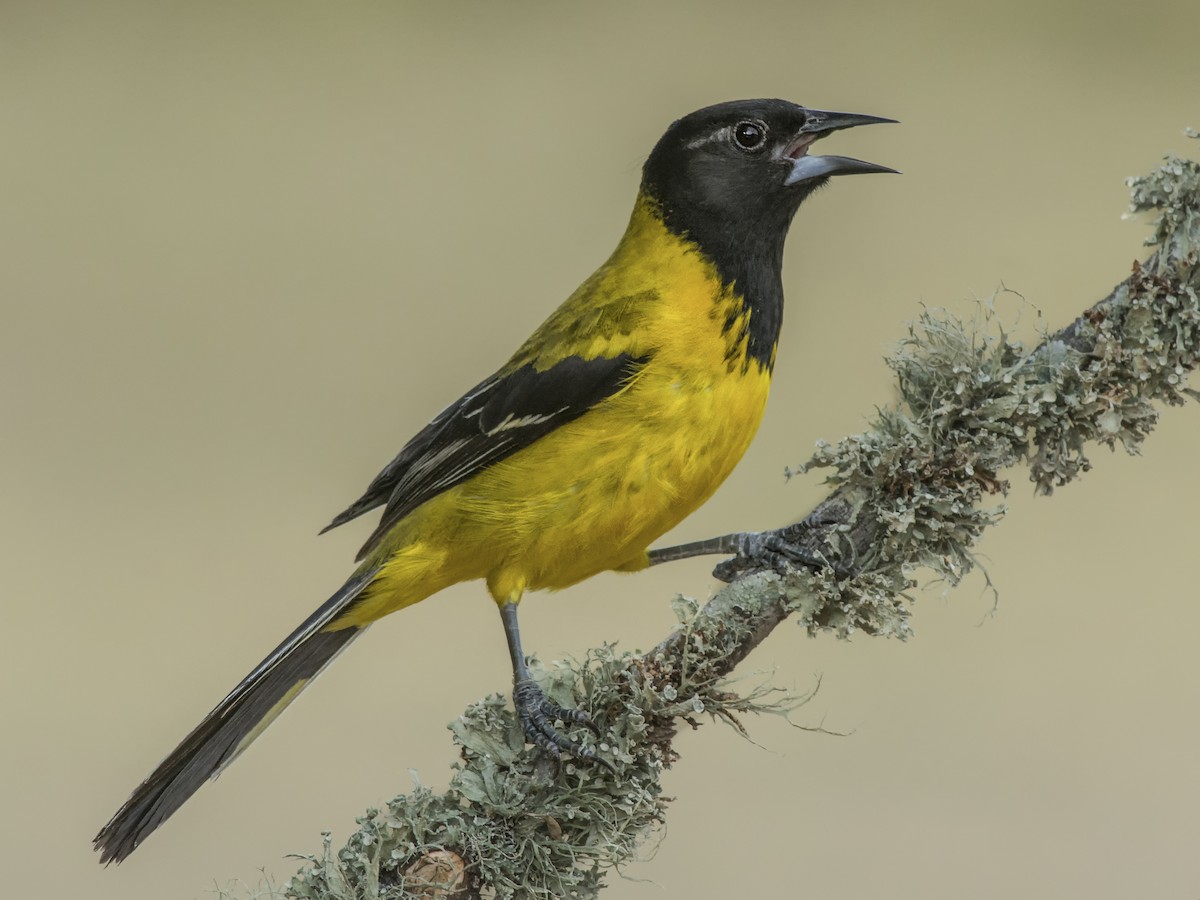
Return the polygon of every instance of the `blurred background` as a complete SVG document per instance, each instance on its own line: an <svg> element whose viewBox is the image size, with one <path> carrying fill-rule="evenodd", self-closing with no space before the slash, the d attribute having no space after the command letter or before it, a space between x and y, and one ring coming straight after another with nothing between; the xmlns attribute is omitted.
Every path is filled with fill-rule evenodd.
<svg viewBox="0 0 1200 900"><path fill-rule="evenodd" d="M1165 152L1200 153L1181 131L1200 124L1199 5L1091 3L513 3L5 3L0 4L0 532L4 649L0 659L0 839L10 860L3 891L11 897L208 897L216 886L287 877L329 828L340 845L361 810L409 787L409 769L440 787L453 752L444 725L477 696L508 688L502 628L481 584L462 585L375 627L244 756L119 868L100 869L89 841L134 787L223 694L342 580L370 523L315 537L419 426L500 362L611 251L625 224L644 156L672 118L718 100L765 95L903 120L835 137L826 148L903 169L903 177L841 179L806 203L791 233L785 272L788 309L770 410L751 452L718 496L667 540L785 524L823 495L818 478L783 479L816 442L858 430L893 391L881 356L925 303L964 312L1003 284L1027 298L998 300L1026 334L1065 323L1126 275L1147 231L1144 221L1124 221L1127 176L1148 172ZM1010 514L979 548L1001 596L996 616L982 576L916 594L913 641L811 639L784 626L742 666L744 675L817 696L794 720L849 734L813 735L774 718L748 721L756 746L716 723L681 737L667 827L648 859L611 878L610 899L800 894L829 898L1194 897L1200 894L1200 803L1194 466L1200 411L1169 409L1138 460L1096 450L1094 472L1047 500L1014 472ZM632 576L607 575L523 606L527 646L549 659L607 641L645 649L671 629L673 593L709 596L711 559Z"/></svg>

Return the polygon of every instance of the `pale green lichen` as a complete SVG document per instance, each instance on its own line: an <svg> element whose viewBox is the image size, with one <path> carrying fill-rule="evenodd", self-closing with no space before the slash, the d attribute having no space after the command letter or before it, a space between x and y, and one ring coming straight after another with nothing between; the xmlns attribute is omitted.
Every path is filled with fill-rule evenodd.
<svg viewBox="0 0 1200 900"><path fill-rule="evenodd" d="M359 820L359 831L335 854L327 842L324 854L291 880L290 895L302 898L400 898L414 895L404 873L413 861L432 849L455 848L469 864L472 881L487 886L489 897L586 897L595 895L603 871L629 857L647 832L661 820L660 757L640 749L636 756L627 749L642 740L648 727L644 713L622 714L620 728L609 726L601 750L620 769L619 781L602 768L565 761L557 772L545 769L526 744L505 697L494 695L472 705L450 726L461 755L447 792L437 793L421 786L392 800L384 810L372 810ZM598 720L609 725L609 717L600 707L618 712L615 673L626 670L631 659L601 647L582 666L535 669L549 695L566 703L579 703L575 690L581 687Z"/></svg>
<svg viewBox="0 0 1200 900"><path fill-rule="evenodd" d="M993 302L981 303L972 323L942 310L925 310L887 361L897 375L900 402L878 412L868 431L819 448L800 471L824 467L841 503L854 510L855 538L831 545L843 560L850 559L854 578L818 588L823 603L834 603L843 613L831 619L817 611L808 627L832 626L844 634L847 624L865 621L859 610L886 607L889 590L897 598L912 585L916 568L928 568L953 585L975 566L973 547L983 530L1004 515L1004 503L987 499L1008 492L1000 473L1024 461L1039 492L1048 493L1090 469L1086 446L1094 442L1135 453L1158 419L1154 402L1175 405L1192 395L1187 380L1200 352L1200 165L1170 157L1153 175L1131 181L1134 211L1158 210L1152 242L1159 251L1107 298L1062 332L1044 335L1037 349L1028 350L1003 328ZM875 590L863 588L865 574L882 580Z"/></svg>
<svg viewBox="0 0 1200 900"><path fill-rule="evenodd" d="M681 620L682 653L663 650L640 657L601 646L579 664L566 663L547 668L533 661L534 673L552 699L588 709L605 736L596 746L620 772L616 779L602 767L566 759L558 769L526 745L506 698L496 694L471 705L450 727L461 755L447 791L438 794L420 785L357 820L359 829L342 849L334 851L327 837L323 852L291 880L287 896L317 900L396 900L416 895L421 886L404 874L413 861L434 850L453 848L469 863L472 882L494 898L594 897L604 872L633 858L662 820L665 804L660 775L673 758L670 746L676 720L708 715L724 719L740 729L739 712L787 712L803 700L765 701L776 689L764 685L747 693L729 692L717 667L727 642L740 640L739 625L700 614L696 602L679 596L673 606ZM581 729L576 736L590 742L592 735Z"/></svg>
<svg viewBox="0 0 1200 900"><path fill-rule="evenodd" d="M536 668L551 697L589 710L605 736L598 747L619 773L565 759L557 772L525 744L504 696L492 696L473 705L450 726L461 755L447 791L437 793L420 785L359 819L359 830L336 852L330 841L286 887L286 896L314 900L388 900L435 896L412 872L413 863L434 850L450 848L463 856L472 892L495 898L594 898L606 872L630 860L663 820L662 772L674 760L671 742L676 724L707 713L739 726L739 713L789 707L767 702L768 687L738 695L725 680L732 667L787 614L812 631L908 636L907 596L921 568L955 584L975 565L973 547L983 530L1004 515L1002 471L1026 462L1036 487L1044 493L1075 479L1091 466L1084 450L1091 441L1135 452L1157 419L1151 402L1182 403L1200 346L1200 165L1172 158L1152 175L1131 181L1134 211L1158 210L1152 229L1156 255L1079 320L1028 351L1003 328L993 304L982 304L976 322L938 311L924 311L889 359L899 383L899 401L878 413L867 432L819 448L803 469L825 468L835 493L822 505L838 522L818 541L838 569L745 572L704 607L682 596L672 603L682 627L653 651L637 658L602 646L583 661Z"/></svg>

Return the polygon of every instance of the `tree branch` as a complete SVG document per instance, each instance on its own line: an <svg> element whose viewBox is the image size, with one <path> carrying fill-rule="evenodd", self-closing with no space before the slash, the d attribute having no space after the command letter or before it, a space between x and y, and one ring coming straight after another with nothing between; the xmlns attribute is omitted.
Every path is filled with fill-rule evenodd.
<svg viewBox="0 0 1200 900"><path fill-rule="evenodd" d="M727 690L722 681L781 621L793 615L810 631L908 636L906 596L918 568L955 584L974 566L973 547L984 529L1003 516L1004 470L1023 463L1040 492L1048 493L1089 469L1085 448L1092 442L1135 452L1158 418L1154 403L1181 405L1200 349L1200 164L1169 158L1154 174L1131 181L1134 211L1156 210L1151 256L1082 316L1028 350L1004 331L989 303L968 323L943 311L924 311L888 361L898 378L899 402L879 412L869 431L819 448L800 471L825 468L832 491L803 524L776 533L798 558L817 553L831 563L820 569L780 565L779 559L730 559L717 567L717 576L731 582L702 607L682 596L673 602L681 626L650 652L638 657L601 647L582 661L535 669L552 699L589 710L605 736L598 746L620 774L566 759L560 769L526 745L503 694L476 702L450 726L461 755L446 793L419 786L359 819L360 829L339 852L330 844L288 883L284 895L297 898L592 897L601 889L605 871L628 860L666 813L660 778L676 757L671 745L679 722L705 714L724 718L740 729L737 714L803 702L768 703L769 688L742 697Z"/></svg>

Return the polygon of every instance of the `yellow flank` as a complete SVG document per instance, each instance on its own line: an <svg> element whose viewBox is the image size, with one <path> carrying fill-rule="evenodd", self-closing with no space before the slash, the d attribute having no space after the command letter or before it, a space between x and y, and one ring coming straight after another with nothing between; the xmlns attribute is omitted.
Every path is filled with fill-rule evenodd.
<svg viewBox="0 0 1200 900"><path fill-rule="evenodd" d="M639 196L627 231L613 255L519 349L504 371L530 364L543 370L570 356L611 357L624 353L650 359L626 387L527 447L423 504L399 522L364 562L364 568L381 567L371 586L326 629L364 625L458 582L483 578L497 603L516 602L525 590L565 588L603 570L644 568L648 545L705 502L741 459L759 425L767 401L770 373L759 361L746 358L749 310L696 247L666 230L651 199Z"/></svg>

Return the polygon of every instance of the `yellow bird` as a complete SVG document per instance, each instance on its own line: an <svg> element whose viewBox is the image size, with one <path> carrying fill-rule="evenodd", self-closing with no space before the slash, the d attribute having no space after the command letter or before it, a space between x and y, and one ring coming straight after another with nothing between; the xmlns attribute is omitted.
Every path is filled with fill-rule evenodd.
<svg viewBox="0 0 1200 900"><path fill-rule="evenodd" d="M610 258L549 317L501 368L450 405L408 443L329 529L383 505L382 519L358 555L361 564L347 582L245 677L151 774L94 839L102 862L122 861L198 789L242 752L327 664L372 622L459 582L483 579L501 614L514 671L514 705L528 739L548 752L598 760L595 751L558 732L554 721L591 725L586 714L551 703L532 679L521 648L516 607L526 591L564 588L605 570L634 571L665 559L714 550L710 544L651 552L646 548L709 498L744 454L763 416L783 312L782 257L786 232L801 201L834 175L895 171L846 157L810 155L811 144L834 130L895 120L816 110L780 100L745 100L709 106L673 122L649 155L627 230Z"/></svg>

